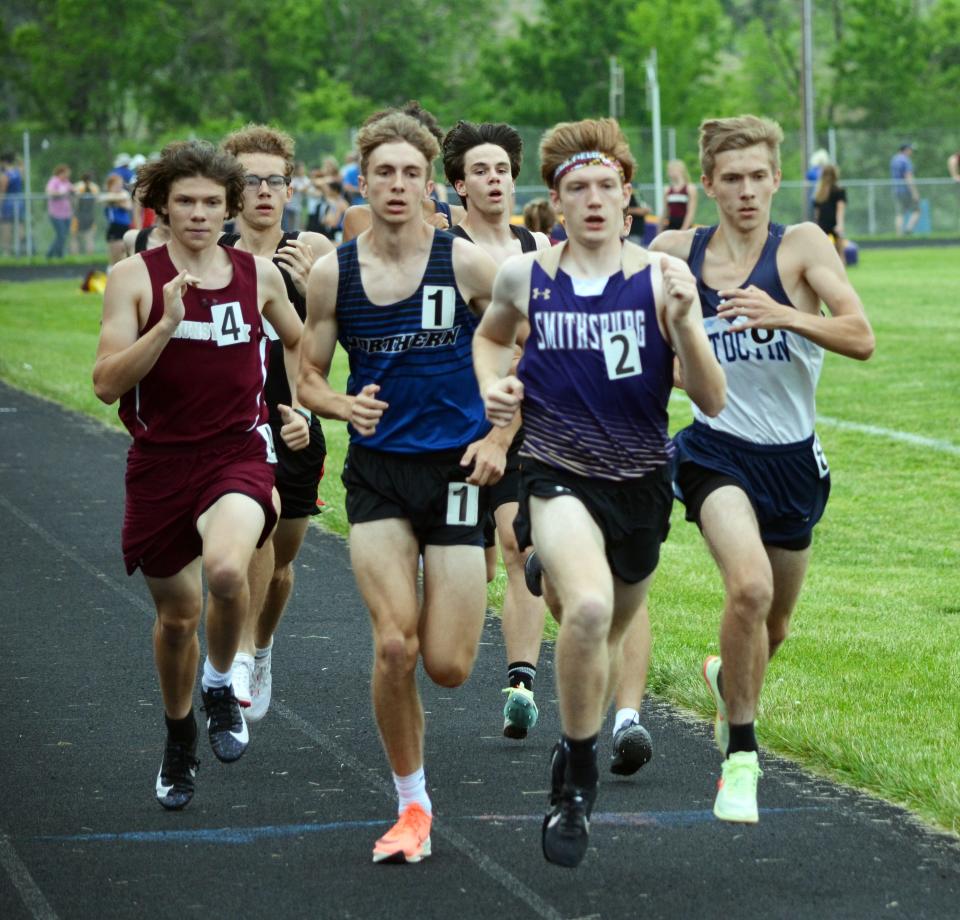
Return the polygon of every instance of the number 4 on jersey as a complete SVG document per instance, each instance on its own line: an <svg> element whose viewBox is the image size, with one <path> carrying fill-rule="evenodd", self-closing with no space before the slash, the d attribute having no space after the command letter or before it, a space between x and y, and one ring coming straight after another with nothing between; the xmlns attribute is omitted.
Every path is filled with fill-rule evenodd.
<svg viewBox="0 0 960 920"><path fill-rule="evenodd" d="M224 346L250 342L250 325L244 322L240 302L234 302L212 305L210 309L213 327L214 339L220 347Z"/></svg>

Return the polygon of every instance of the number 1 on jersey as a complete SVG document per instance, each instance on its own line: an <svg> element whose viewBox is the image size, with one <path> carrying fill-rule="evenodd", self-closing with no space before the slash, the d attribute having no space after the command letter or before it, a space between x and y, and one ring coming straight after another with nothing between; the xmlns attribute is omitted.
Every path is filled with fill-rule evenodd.
<svg viewBox="0 0 960 920"><path fill-rule="evenodd" d="M449 286L424 285L423 290L422 313L422 329L446 329L453 327L455 312L455 293L453 288Z"/></svg>

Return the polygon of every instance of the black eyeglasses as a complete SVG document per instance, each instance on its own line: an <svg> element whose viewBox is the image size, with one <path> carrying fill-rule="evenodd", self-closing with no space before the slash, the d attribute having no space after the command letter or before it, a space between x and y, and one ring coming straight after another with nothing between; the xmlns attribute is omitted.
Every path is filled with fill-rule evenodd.
<svg viewBox="0 0 960 920"><path fill-rule="evenodd" d="M259 190L261 183L266 182L269 188L276 190L281 190L290 184L290 178L281 175L275 174L267 176L260 176L253 174L247 174L244 178L245 184L248 189L255 190Z"/></svg>

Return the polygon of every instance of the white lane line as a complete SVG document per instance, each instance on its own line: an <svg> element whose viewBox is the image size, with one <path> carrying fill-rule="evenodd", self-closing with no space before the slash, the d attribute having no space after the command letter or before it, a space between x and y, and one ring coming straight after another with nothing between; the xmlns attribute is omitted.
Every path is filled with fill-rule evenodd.
<svg viewBox="0 0 960 920"><path fill-rule="evenodd" d="M947 440L931 438L894 429L848 421L818 414L816 420L817 425L824 425L842 430L855 431L945 453L960 455L960 446ZM670 397L670 401L680 404L689 405L690 399L681 393L674 391Z"/></svg>
<svg viewBox="0 0 960 920"><path fill-rule="evenodd" d="M539 917L549 920L562 920L562 916L519 879L459 833L447 826L431 828L431 834L441 838L461 852L481 870L515 897L523 902ZM372 785L386 797L391 804L395 804L396 794L392 784L385 781L379 768L371 768L345 751L340 745L310 723L281 703L274 701L271 705L271 709L361 777L363 781Z"/></svg>
<svg viewBox="0 0 960 920"><path fill-rule="evenodd" d="M530 908L542 920L562 920L562 915L542 899L519 879L460 834L448 827L437 828L435 833L465 855L482 871ZM4 497L0 495L0 504L51 546L97 580L107 585L126 600L149 615L154 616L155 612L151 605L90 563L37 522L14 506ZM366 766L300 716L277 701L271 707L304 734L346 764L366 782L375 787L385 795L392 805L395 801L395 790L382 776L381 769ZM33 915L40 920L57 920L56 915L51 912ZM11 855L28 880L30 875L11 849ZM35 893L45 905L42 896L34 884Z"/></svg>
<svg viewBox="0 0 960 920"><path fill-rule="evenodd" d="M893 429L847 421L826 416L817 415L817 423L844 430L855 431L876 436L955 455L960 455L960 446L945 440L930 438Z"/></svg>
<svg viewBox="0 0 960 920"><path fill-rule="evenodd" d="M41 891L34 881L27 868L17 854L8 837L4 834L0 834L0 863L4 868L11 879L23 902L35 920L58 920L58 916L52 909Z"/></svg>

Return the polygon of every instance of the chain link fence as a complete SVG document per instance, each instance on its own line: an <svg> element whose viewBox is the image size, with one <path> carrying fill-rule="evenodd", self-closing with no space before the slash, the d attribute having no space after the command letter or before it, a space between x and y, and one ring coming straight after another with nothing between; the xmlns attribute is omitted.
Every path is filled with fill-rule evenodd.
<svg viewBox="0 0 960 920"><path fill-rule="evenodd" d="M846 230L851 240L894 233L895 205L889 175L889 159L903 142L914 144L915 181L922 200L915 234L960 235L960 184L947 177L946 158L960 150L960 132L928 130L914 132L831 129L817 139L842 169L841 183L847 190ZM17 155L25 179L24 208L0 225L0 255L28 256L45 254L55 234L49 215L43 189L57 164L70 165L74 183L88 172L101 188L118 152L149 156L160 144L105 144L101 138L34 135L4 139L0 147ZM786 133L781 151L784 180L774 203L773 218L789 224L807 218L810 187L804 182L799 133ZM660 208L652 161L653 139L650 129L625 123L624 127L637 161L636 191L656 213ZM297 156L310 168L318 166L330 155L340 161L351 148L355 131L345 130L337 133L297 134ZM544 128L522 125L526 156L518 181L516 207L518 212L528 200L547 195L538 170L538 147ZM665 159L683 158L693 178L697 175L697 129L668 127L663 130L662 147ZM93 256L106 257L104 206L98 203L94 209ZM716 221L716 210L711 200L700 194L696 222L706 224ZM67 251L83 255L87 243L74 219ZM449 199L458 200L450 188ZM75 215L80 202L74 201Z"/></svg>

